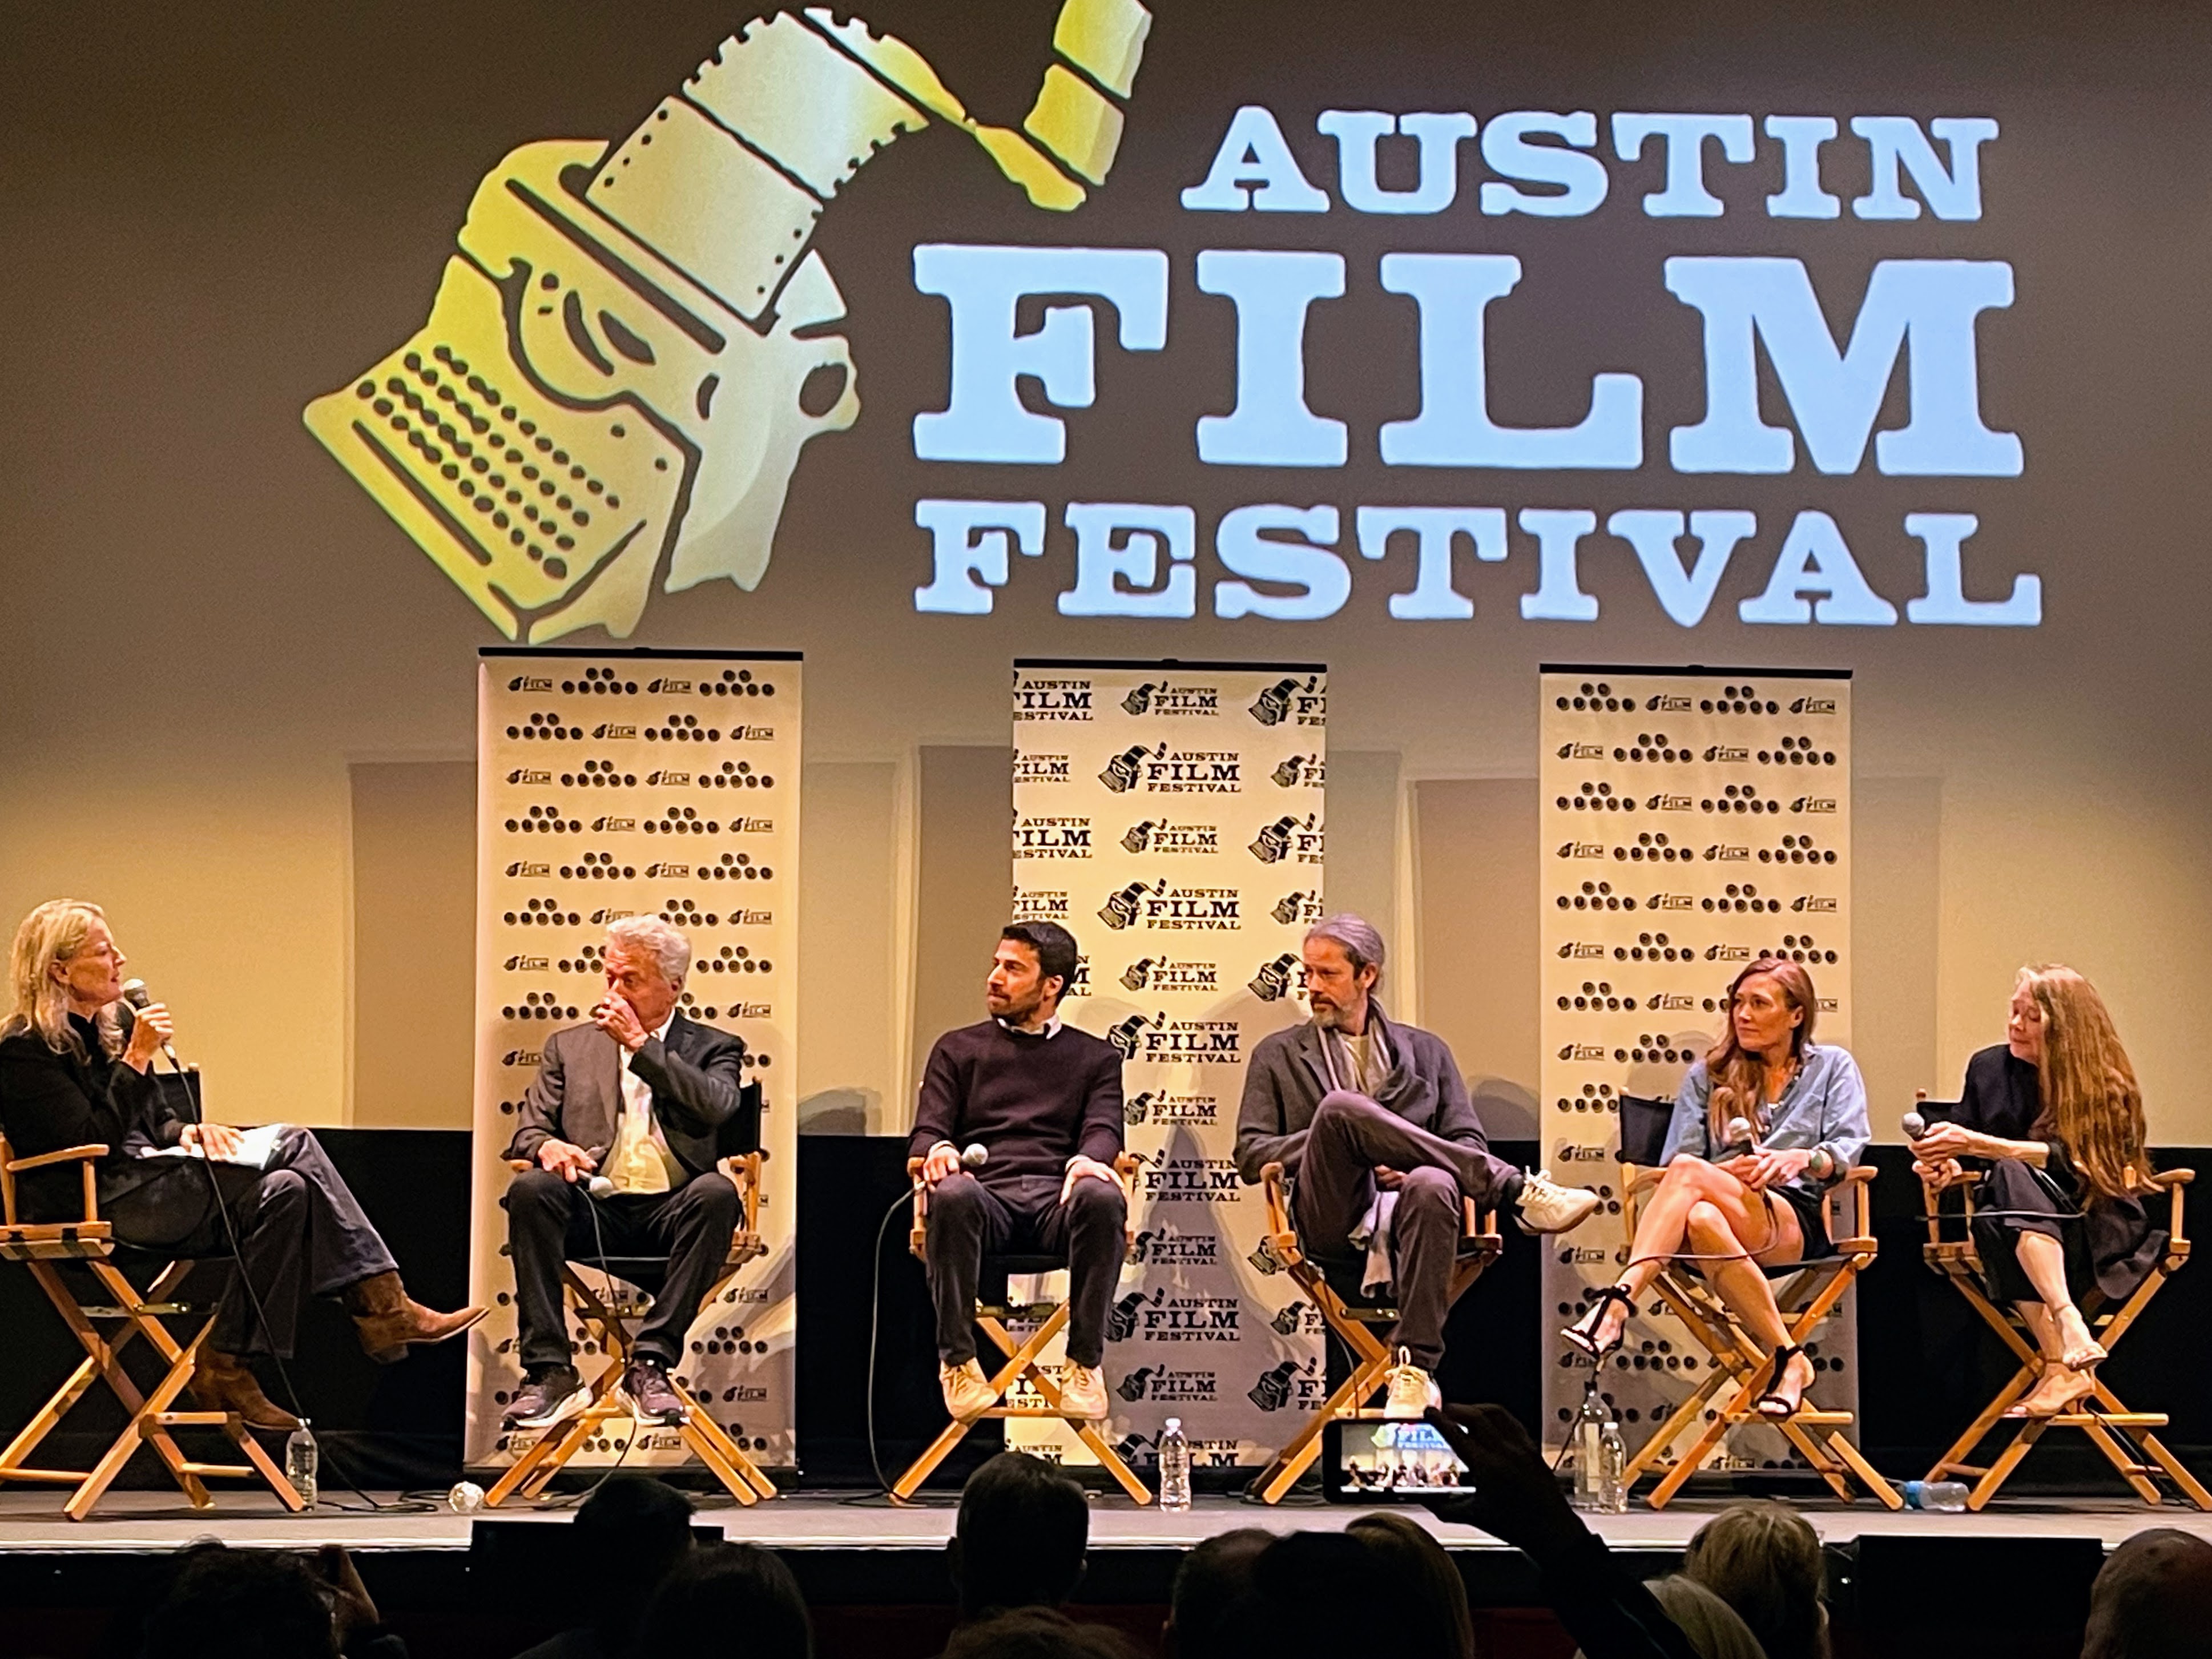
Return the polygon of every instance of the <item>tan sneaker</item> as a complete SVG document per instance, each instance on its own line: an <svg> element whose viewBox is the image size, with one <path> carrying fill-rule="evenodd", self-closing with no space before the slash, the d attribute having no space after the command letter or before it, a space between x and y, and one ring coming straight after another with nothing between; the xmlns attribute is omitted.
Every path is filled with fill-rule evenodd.
<svg viewBox="0 0 2212 1659"><path fill-rule="evenodd" d="M972 1359L959 1366L940 1364L940 1384L947 1413L957 1421L969 1423L999 1403L998 1396L994 1393L977 1361Z"/></svg>
<svg viewBox="0 0 2212 1659"><path fill-rule="evenodd" d="M1585 1188L1564 1186L1551 1180L1547 1170L1524 1173L1521 1190L1515 1202L1517 1224L1524 1232L1535 1235L1565 1233L1579 1225L1598 1209L1601 1201L1596 1194Z"/></svg>
<svg viewBox="0 0 2212 1659"><path fill-rule="evenodd" d="M1441 1392L1429 1371L1411 1363L1409 1352L1402 1347L1399 1352L1399 1363L1389 1370L1384 1413L1387 1421L1421 1421L1429 1409L1442 1407Z"/></svg>
<svg viewBox="0 0 2212 1659"><path fill-rule="evenodd" d="M1060 1378L1062 1407L1070 1415L1091 1421L1105 1419L1110 1412L1102 1369L1068 1363L1063 1369Z"/></svg>

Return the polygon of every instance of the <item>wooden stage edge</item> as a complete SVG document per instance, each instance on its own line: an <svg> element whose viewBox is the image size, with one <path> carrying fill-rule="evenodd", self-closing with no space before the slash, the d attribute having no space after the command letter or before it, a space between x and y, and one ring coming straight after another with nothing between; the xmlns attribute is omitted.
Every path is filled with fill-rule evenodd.
<svg viewBox="0 0 2212 1659"><path fill-rule="evenodd" d="M0 1493L0 1554L159 1554L208 1536L236 1547L298 1548L333 1540L359 1552L466 1552L477 1519L559 1526L573 1516L573 1507L546 1510L507 1510L495 1516L399 1508L372 1511L356 1493L340 1493L306 1516L289 1516L267 1494L226 1493L213 1511L193 1511L172 1492L112 1492L93 1519L78 1524L63 1517L51 1494ZM2147 1527L2175 1527L2212 1540L2212 1517L2168 1505L2154 1510L2132 1502L2073 1501L2002 1503L1979 1515L1889 1514L1871 1505L1797 1504L1828 1546L1848 1546L1863 1538L2094 1539L2107 1549ZM701 1494L700 1523L720 1527L726 1538L793 1551L939 1551L951 1534L955 1513L949 1492L915 1507L895 1508L878 1498L802 1492L749 1509ZM1295 1503L1270 1510L1224 1497L1204 1497L1181 1516L1143 1510L1102 1495L1093 1501L1091 1543L1092 1552L1179 1552L1222 1530L1255 1526L1279 1532L1339 1528L1364 1510L1356 1506ZM1699 1525L1726 1504L1688 1500L1656 1513L1645 1510L1590 1519L1613 1548L1656 1557L1677 1555ZM1455 1551L1503 1553L1509 1547L1477 1530L1437 1523L1416 1506L1403 1506ZM378 1492L378 1502L397 1504L397 1494Z"/></svg>

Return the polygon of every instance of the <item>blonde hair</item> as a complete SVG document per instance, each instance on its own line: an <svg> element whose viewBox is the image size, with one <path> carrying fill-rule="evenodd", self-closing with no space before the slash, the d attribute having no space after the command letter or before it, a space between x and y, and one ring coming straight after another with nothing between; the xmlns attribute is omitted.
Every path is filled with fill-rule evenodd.
<svg viewBox="0 0 2212 1659"><path fill-rule="evenodd" d="M1681 1571L1724 1600L1751 1629L1769 1659L1822 1659L1828 1650L1824 1595L1826 1579L1826 1563L1818 1534L1802 1516L1779 1503L1761 1501L1735 1504L1701 1526L1688 1544Z"/></svg>
<svg viewBox="0 0 2212 1659"><path fill-rule="evenodd" d="M9 984L14 1008L0 1035L11 1035L25 1030L36 1031L52 1051L88 1059L70 1020L67 994L48 969L82 951L94 925L105 924L105 912L97 905L82 900L58 899L46 902L31 911L16 930L9 957ZM122 1047L119 1028L111 1010L103 1009L96 1018L102 1049L111 1056Z"/></svg>
<svg viewBox="0 0 2212 1659"><path fill-rule="evenodd" d="M2147 1187L2151 1170L2145 1147L2147 1130L2140 1087L2110 1014L2097 990L2077 971L2060 964L2036 964L2022 968L2016 982L2033 997L2043 1019L2044 1047L2039 1073L2040 1107L2037 1131L2062 1141L2069 1159L2098 1193L2109 1197L2129 1197Z"/></svg>
<svg viewBox="0 0 2212 1659"><path fill-rule="evenodd" d="M1767 1061L1740 1046L1732 1012L1741 988L1748 979L1764 975L1773 979L1787 1006L1803 1013L1792 1032L1790 1058L1797 1060L1813 1037L1818 1005L1812 980L1802 965L1785 958L1762 956L1747 965L1731 981L1723 1006L1723 1033L1705 1055L1711 1086L1709 1097L1709 1134L1716 1146L1729 1141L1727 1125L1731 1118L1742 1117L1759 1133L1764 1133Z"/></svg>

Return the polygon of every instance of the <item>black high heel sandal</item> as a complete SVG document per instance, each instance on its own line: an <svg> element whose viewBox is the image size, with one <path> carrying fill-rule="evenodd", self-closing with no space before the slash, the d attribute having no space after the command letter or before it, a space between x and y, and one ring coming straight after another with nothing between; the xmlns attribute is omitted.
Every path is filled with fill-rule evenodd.
<svg viewBox="0 0 2212 1659"><path fill-rule="evenodd" d="M1581 1318L1560 1333L1563 1339L1589 1358L1594 1366L1601 1365L1606 1358L1620 1346L1621 1338L1617 1336L1602 1346L1595 1340L1592 1334L1610 1303L1620 1302L1632 1316L1634 1310L1634 1298L1617 1284L1606 1286L1596 1292L1596 1299ZM1590 1330L1582 1328L1588 1322Z"/></svg>
<svg viewBox="0 0 2212 1659"><path fill-rule="evenodd" d="M1779 1392L1790 1361L1802 1355L1802 1348L1796 1345L1784 1344L1775 1350L1772 1358L1773 1372L1769 1386L1755 1404L1754 1411L1760 1418L1775 1422L1787 1421L1802 1408L1802 1394L1793 1402Z"/></svg>

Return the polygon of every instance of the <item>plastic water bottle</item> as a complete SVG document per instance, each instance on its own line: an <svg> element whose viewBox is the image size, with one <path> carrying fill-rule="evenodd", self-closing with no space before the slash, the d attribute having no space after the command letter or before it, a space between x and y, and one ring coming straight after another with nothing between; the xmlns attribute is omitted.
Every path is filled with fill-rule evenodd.
<svg viewBox="0 0 2212 1659"><path fill-rule="evenodd" d="M1628 1506L1626 1473L1627 1453L1620 1427L1609 1411L1601 1433L1601 1470L1600 1481L1602 1513L1626 1514Z"/></svg>
<svg viewBox="0 0 2212 1659"><path fill-rule="evenodd" d="M1158 1444L1160 1506L1164 1511L1178 1513L1190 1510L1192 1500L1190 1450L1178 1417L1168 1417Z"/></svg>
<svg viewBox="0 0 2212 1659"><path fill-rule="evenodd" d="M318 1497L319 1451L308 1419L302 1418L299 1427L292 1431L284 1445L284 1470L286 1478L308 1510L314 1508Z"/></svg>
<svg viewBox="0 0 2212 1659"><path fill-rule="evenodd" d="M1599 1393L1594 1379L1587 1389L1574 1429L1574 1508L1591 1513L1623 1513L1626 1508L1623 1475L1626 1459L1624 1442L1610 1407Z"/></svg>
<svg viewBox="0 0 2212 1659"><path fill-rule="evenodd" d="M1944 1513L1964 1513L1967 1506L1968 1489L1964 1483L1954 1480L1916 1480L1905 1482L1902 1490L1905 1505L1910 1510Z"/></svg>

